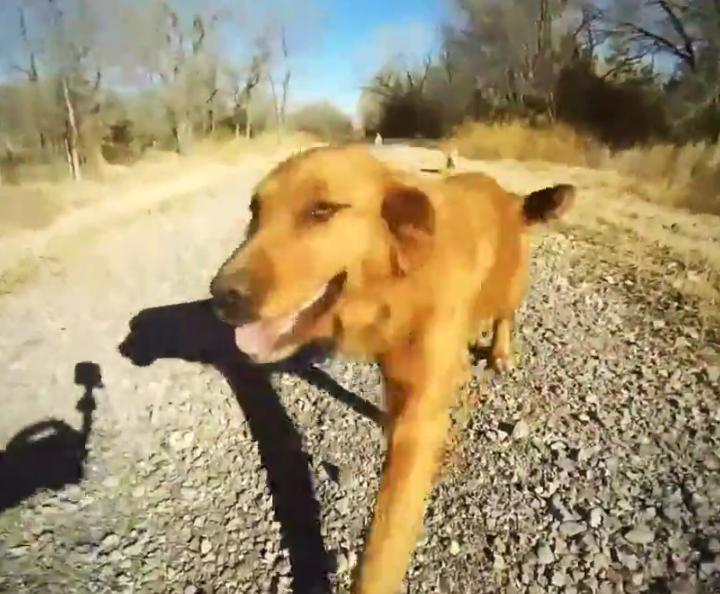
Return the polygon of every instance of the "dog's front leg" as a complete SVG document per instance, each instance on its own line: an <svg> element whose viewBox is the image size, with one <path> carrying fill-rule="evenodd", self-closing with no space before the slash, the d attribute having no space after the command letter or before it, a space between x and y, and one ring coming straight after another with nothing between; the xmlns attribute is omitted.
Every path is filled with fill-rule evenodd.
<svg viewBox="0 0 720 594"><path fill-rule="evenodd" d="M495 320L493 324L493 335L491 349L491 364L494 370L501 373L507 372L512 366L512 316L505 316Z"/></svg>
<svg viewBox="0 0 720 594"><path fill-rule="evenodd" d="M463 344L458 333L458 340L449 340L446 331L439 335L429 336L416 347L405 347L392 353L381 361L385 377L390 420L388 449L383 476L376 503L375 512L358 577L353 589L354 594L396 594L407 568L413 550L422 527L425 508L441 458L449 424L449 410L453 393L460 375L462 359L454 347Z"/></svg>

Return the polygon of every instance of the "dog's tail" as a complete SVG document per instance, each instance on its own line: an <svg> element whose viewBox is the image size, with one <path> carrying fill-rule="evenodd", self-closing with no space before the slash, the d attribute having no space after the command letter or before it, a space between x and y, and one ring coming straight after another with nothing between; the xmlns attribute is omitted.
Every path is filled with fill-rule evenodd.
<svg viewBox="0 0 720 594"><path fill-rule="evenodd" d="M575 198L575 186L567 184L560 184L533 192L525 197L522 208L523 219L527 225L532 225L547 222L553 219L560 218L570 207L573 203Z"/></svg>

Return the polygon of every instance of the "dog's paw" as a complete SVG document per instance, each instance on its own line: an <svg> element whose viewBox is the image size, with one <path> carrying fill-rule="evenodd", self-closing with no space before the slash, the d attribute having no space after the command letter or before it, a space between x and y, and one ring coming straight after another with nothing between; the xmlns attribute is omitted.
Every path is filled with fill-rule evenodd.
<svg viewBox="0 0 720 594"><path fill-rule="evenodd" d="M499 374L503 374L509 372L513 367L513 363L511 357L507 355L495 355L491 357L491 366L494 371Z"/></svg>

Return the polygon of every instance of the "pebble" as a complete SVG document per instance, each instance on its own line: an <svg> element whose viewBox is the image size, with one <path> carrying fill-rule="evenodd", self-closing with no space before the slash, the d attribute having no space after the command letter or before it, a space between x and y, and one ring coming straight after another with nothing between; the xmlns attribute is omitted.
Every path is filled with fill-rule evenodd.
<svg viewBox="0 0 720 594"><path fill-rule="evenodd" d="M558 587L562 587L566 585L567 581L567 577L565 573L560 571L557 571L553 573L551 581L552 584Z"/></svg>
<svg viewBox="0 0 720 594"><path fill-rule="evenodd" d="M669 520L676 522L678 522L682 519L683 513L681 508L677 506L671 505L664 505L662 509L663 516L664 516Z"/></svg>
<svg viewBox="0 0 720 594"><path fill-rule="evenodd" d="M706 372L709 380L712 383L718 383L718 380L720 380L720 366L713 365L706 368Z"/></svg>
<svg viewBox="0 0 720 594"><path fill-rule="evenodd" d="M540 545L537 550L537 558L538 564L543 565L547 565L552 563L555 561L555 557L551 549L546 545Z"/></svg>
<svg viewBox="0 0 720 594"><path fill-rule="evenodd" d="M116 548L120 542L120 537L114 533L110 533L103 538L100 544L101 548L107 550Z"/></svg>
<svg viewBox="0 0 720 594"><path fill-rule="evenodd" d="M703 461L705 468L709 470L714 471L720 470L720 457L715 453L711 452L704 457Z"/></svg>
<svg viewBox="0 0 720 594"><path fill-rule="evenodd" d="M625 533L624 537L629 542L635 544L649 544L653 542L655 538L654 532L644 525L639 525Z"/></svg>
<svg viewBox="0 0 720 594"><path fill-rule="evenodd" d="M512 432L512 438L518 440L524 439L529 435L530 429L526 421L520 419L514 426Z"/></svg>
<svg viewBox="0 0 720 594"><path fill-rule="evenodd" d="M578 522L571 522L564 522L560 524L559 529L560 534L565 537L572 537L582 533L586 531L586 527L584 523Z"/></svg>
<svg viewBox="0 0 720 594"><path fill-rule="evenodd" d="M594 528L598 528L602 523L603 513L600 508L593 508L590 513L589 522L590 526Z"/></svg>

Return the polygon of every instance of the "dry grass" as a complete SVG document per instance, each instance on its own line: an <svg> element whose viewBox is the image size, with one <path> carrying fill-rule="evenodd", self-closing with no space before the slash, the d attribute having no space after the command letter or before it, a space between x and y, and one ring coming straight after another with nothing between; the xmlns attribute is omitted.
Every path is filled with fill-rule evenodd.
<svg viewBox="0 0 720 594"><path fill-rule="evenodd" d="M683 146L667 145L644 146L615 152L566 126L560 125L543 128L532 127L522 122L492 124L468 123L460 126L444 144L446 149L454 146L463 157L491 160L503 160L538 161L588 167L618 172L627 178L627 189L647 200L700 213L720 214L720 144L697 143Z"/></svg>
<svg viewBox="0 0 720 594"><path fill-rule="evenodd" d="M474 122L466 123L458 127L446 144L457 148L461 155L469 158L498 160L507 159L551 162L583 166L594 166L601 157L603 149L598 143L566 126L559 125L549 128L530 127L526 122L512 121L505 123L486 124Z"/></svg>
<svg viewBox="0 0 720 594"><path fill-rule="evenodd" d="M656 145L648 147L639 147L615 153L600 165L604 168L612 169L629 177L636 179L641 187L641 194L647 199L670 206L686 208L694 212L720 214L720 144L697 143L682 146L668 145Z"/></svg>
<svg viewBox="0 0 720 594"><path fill-rule="evenodd" d="M143 188L148 192L158 191L157 185L163 186L162 192L168 193L172 186L193 187L202 183L203 172L212 177L215 166L231 166L248 158L265 156L286 148L311 144L316 141L307 134L290 134L279 141L275 134L265 134L251 140L233 138L224 140L212 139L197 141L187 155L181 156L171 152L148 150L142 159L131 165L104 164L101 170L94 171L79 183L68 179L64 164L41 166L23 164L19 184L0 185L0 236L21 230L39 229L48 226L66 212ZM187 184L190 178L198 181Z"/></svg>

